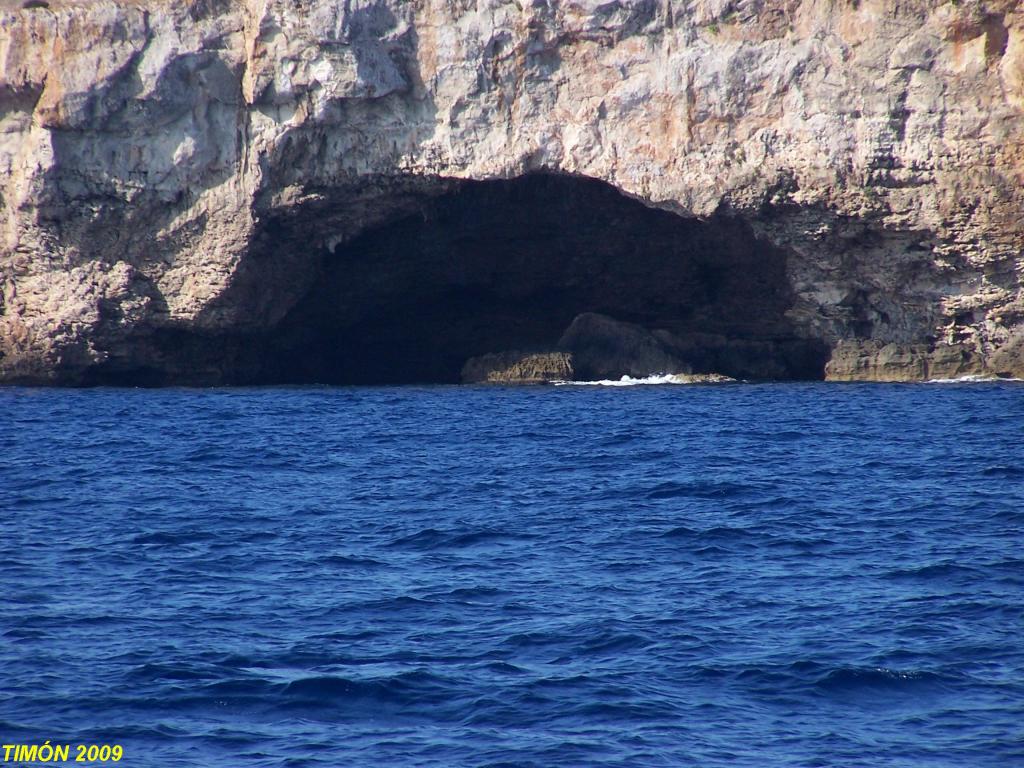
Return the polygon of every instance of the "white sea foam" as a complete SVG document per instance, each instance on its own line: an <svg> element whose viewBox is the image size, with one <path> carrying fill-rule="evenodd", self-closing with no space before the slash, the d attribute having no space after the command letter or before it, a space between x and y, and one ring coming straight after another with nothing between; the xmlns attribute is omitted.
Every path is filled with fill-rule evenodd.
<svg viewBox="0 0 1024 768"><path fill-rule="evenodd" d="M684 375L670 374L658 374L640 378L634 378L627 375L618 380L574 381L552 381L555 386L603 386L622 387L644 385L682 385L704 382L696 382Z"/></svg>
<svg viewBox="0 0 1024 768"><path fill-rule="evenodd" d="M978 374L972 374L954 378L941 378L928 380L924 383L933 384L950 384L973 383L1012 382L1022 382L1024 379L1014 378L1003 378Z"/></svg>

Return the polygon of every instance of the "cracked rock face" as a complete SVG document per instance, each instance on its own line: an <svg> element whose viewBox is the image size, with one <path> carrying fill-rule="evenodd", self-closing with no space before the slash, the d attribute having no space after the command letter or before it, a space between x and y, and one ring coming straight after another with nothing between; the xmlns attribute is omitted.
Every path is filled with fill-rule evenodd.
<svg viewBox="0 0 1024 768"><path fill-rule="evenodd" d="M914 379L979 373L1024 376L1024 12L1018 0L940 2L874 0L184 0L0 0L0 381L52 383L228 383L284 380L293 366L267 359L331 358L298 366L310 379L375 380L372 338L399 338L404 327L458 340L450 361L421 375L442 379L469 357L558 340L540 337L568 317L589 311L670 328L695 350L733 370L848 379ZM523 230L546 209L552 175L576 204L543 259L517 253L507 226L445 263L430 215L465 216L476 183L507 184L479 216L518 222ZM681 220L680 247L638 249L639 206ZM591 282L614 267L629 275L620 294L644 290L656 306L650 312ZM510 338L495 339L474 326L499 313ZM404 249L386 244L397 226L416 234ZM599 215L608 232L593 249L585 236ZM387 287L394 278L417 288L416 303ZM388 380L401 379L399 354L388 359ZM351 374L350 347L371 370ZM773 368L764 358L779 350L790 356ZM534 319L542 296L551 320ZM616 198L587 186L602 183Z"/></svg>

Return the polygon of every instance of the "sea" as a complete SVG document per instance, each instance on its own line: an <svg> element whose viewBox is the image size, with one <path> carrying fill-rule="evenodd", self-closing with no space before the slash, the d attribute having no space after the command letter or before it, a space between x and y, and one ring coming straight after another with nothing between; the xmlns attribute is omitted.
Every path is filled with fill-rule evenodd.
<svg viewBox="0 0 1024 768"><path fill-rule="evenodd" d="M1024 383L983 381L906 384L786 383L646 386L634 381L613 386L167 389L0 389L0 734L1 745L70 745L72 766L78 745L121 746L120 765L143 768L569 766L971 768L1024 766Z"/></svg>

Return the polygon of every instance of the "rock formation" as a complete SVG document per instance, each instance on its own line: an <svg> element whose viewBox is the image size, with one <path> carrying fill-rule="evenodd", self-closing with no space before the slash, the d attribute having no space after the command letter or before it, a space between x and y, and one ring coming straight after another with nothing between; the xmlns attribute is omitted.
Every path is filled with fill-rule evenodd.
<svg viewBox="0 0 1024 768"><path fill-rule="evenodd" d="M707 369L738 376L856 379L912 379L973 373L1024 376L1024 14L1017 0L937 2L927 0L409 0L0 0L0 381L80 384L457 380L466 359L492 351L550 346L578 313L596 312L673 334Z"/></svg>
<svg viewBox="0 0 1024 768"><path fill-rule="evenodd" d="M515 384L539 384L573 380L574 374L571 355L567 353L552 352L544 353L527 353L510 351L502 353L494 353L472 358L463 366L461 379L464 383Z"/></svg>
<svg viewBox="0 0 1024 768"><path fill-rule="evenodd" d="M565 381L598 381L660 377L671 383L715 383L734 382L734 378L711 372L694 373L687 355L702 352L666 330L651 331L640 326L595 313L583 313L575 318L559 339L554 349L537 352L508 351L473 357L463 366L461 379L465 383L535 384Z"/></svg>
<svg viewBox="0 0 1024 768"><path fill-rule="evenodd" d="M558 341L558 348L571 354L576 378L583 380L617 379L623 376L641 378L654 374L692 373L692 365L674 353L672 335L660 338L650 331L634 324L624 323L596 313L584 313L575 318Z"/></svg>

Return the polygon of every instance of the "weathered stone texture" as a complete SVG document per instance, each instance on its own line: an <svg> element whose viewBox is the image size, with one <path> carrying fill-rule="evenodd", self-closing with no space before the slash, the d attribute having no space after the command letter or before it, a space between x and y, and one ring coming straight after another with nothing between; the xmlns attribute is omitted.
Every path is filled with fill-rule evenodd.
<svg viewBox="0 0 1024 768"><path fill-rule="evenodd" d="M517 384L540 384L558 381L568 381L574 378L572 356L567 353L556 352L528 353L511 351L500 353L492 353L473 358L467 361L462 370L462 383Z"/></svg>
<svg viewBox="0 0 1024 768"><path fill-rule="evenodd" d="M111 358L126 359L154 333L170 330L213 334L265 328L279 321L317 278L315 253L327 251L447 190L452 180L508 178L539 171L597 178L652 206L694 217L729 214L784 251L795 298L789 316L800 334L840 346L827 371L836 378L920 378L936 369L1024 375L1020 349L1024 331L1024 12L1016 0L944 3L927 0L338 0L51 0L26 4L0 0L0 381L74 381Z"/></svg>

